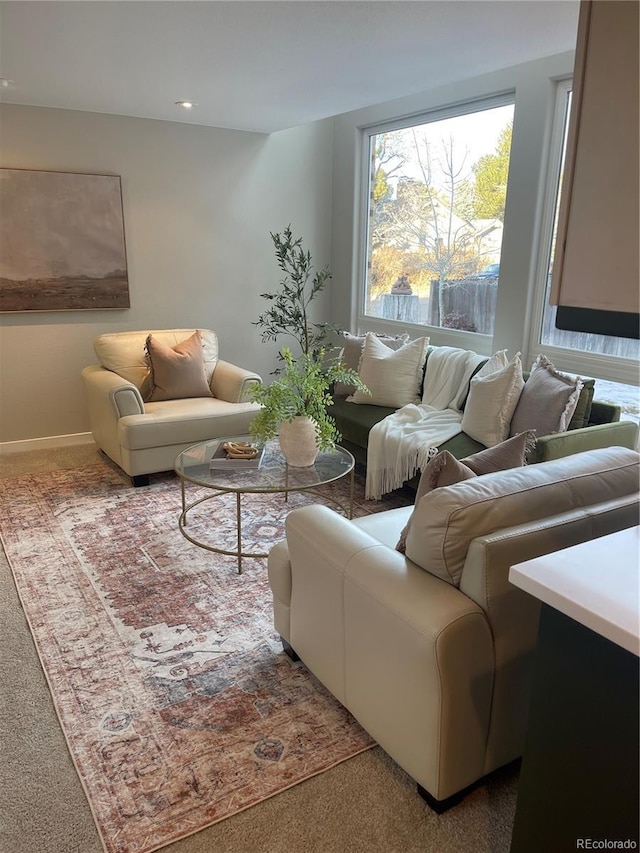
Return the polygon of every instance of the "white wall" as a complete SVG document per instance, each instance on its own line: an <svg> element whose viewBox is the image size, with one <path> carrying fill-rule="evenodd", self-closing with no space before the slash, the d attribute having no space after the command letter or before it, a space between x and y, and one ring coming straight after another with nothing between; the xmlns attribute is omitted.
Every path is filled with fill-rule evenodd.
<svg viewBox="0 0 640 853"><path fill-rule="evenodd" d="M385 330L385 321L359 321L356 302L356 293L361 281L360 260L359 214L363 201L360 196L361 129L376 124L471 100L515 90L515 109L508 192L501 262L499 291L493 340L479 336L460 344L460 334L439 330L431 334L432 343L471 346L481 352L507 348L512 356L518 349L526 353L531 295L537 259L537 228L551 123L555 80L570 75L573 69L573 51L560 55L529 63L339 116L335 121L335 140L332 267L336 284L332 292L332 320L355 331L362 324L366 329ZM424 333L424 327L408 327L414 336Z"/></svg>
<svg viewBox="0 0 640 853"><path fill-rule="evenodd" d="M95 335L108 331L198 326L218 331L221 357L266 375L275 367L276 346L261 344L257 329L251 325L266 306L259 293L276 288L280 277L269 234L291 223L295 234L302 236L318 267L330 263L331 231L333 122L329 120L267 136L177 123L50 109L1 105L0 167L121 175L131 306L129 310L44 313L28 312L0 315L0 443L86 432L88 424L80 372L84 365L96 362L91 343ZM318 307L323 315L329 308L329 295Z"/></svg>

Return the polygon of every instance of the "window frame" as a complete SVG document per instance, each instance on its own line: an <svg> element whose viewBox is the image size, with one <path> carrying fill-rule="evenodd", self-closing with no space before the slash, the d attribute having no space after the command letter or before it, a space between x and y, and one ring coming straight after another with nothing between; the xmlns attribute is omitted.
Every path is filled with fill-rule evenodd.
<svg viewBox="0 0 640 853"><path fill-rule="evenodd" d="M360 135L359 146L360 157L359 180L359 212L357 234L358 251L356 265L357 284L356 303L356 321L358 330L367 330L392 334L407 332L413 336L427 336L438 344L470 349L481 354L491 355L493 336L479 333L423 324L414 324L396 320L371 316L365 313L367 280L367 264L369 241L371 139L380 134L466 115L503 106L513 106L515 119L516 95L515 88L504 91L421 111L389 120L360 126L358 130ZM507 182L507 197L510 189Z"/></svg>
<svg viewBox="0 0 640 853"><path fill-rule="evenodd" d="M526 364L532 364L539 353L544 352L558 369L583 376L631 385L640 385L640 367L636 359L560 347L541 342L547 298L548 273L552 244L559 182L565 136L568 120L567 95L573 88L573 80L570 76L554 80L556 89L554 101L551 132L548 148L546 174L544 180L544 199L541 213L534 282L531 303L531 321L528 338L529 342Z"/></svg>

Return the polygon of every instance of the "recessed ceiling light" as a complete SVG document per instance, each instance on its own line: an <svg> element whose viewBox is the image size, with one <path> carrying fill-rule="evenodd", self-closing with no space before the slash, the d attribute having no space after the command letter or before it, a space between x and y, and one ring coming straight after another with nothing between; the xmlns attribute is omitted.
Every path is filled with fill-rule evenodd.
<svg viewBox="0 0 640 853"><path fill-rule="evenodd" d="M0 87L3 88L9 88L15 86L15 81L12 80L7 78L0 78Z"/></svg>
<svg viewBox="0 0 640 853"><path fill-rule="evenodd" d="M197 106L197 104L191 101L184 100L175 102L175 106L176 105L183 107L183 108L188 110L193 108L193 107Z"/></svg>

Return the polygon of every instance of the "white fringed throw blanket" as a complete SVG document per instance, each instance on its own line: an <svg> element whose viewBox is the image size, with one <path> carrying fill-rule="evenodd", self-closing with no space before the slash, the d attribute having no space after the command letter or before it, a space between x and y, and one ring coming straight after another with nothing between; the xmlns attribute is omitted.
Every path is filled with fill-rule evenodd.
<svg viewBox="0 0 640 853"><path fill-rule="evenodd" d="M486 358L473 352L451 347L438 347L431 352L427 362L422 400L421 404L408 404L382 420L371 429L368 440L366 482L366 498L378 499L384 494L397 488L426 466L429 459L437 450L439 445L461 432L462 407L472 374Z"/></svg>

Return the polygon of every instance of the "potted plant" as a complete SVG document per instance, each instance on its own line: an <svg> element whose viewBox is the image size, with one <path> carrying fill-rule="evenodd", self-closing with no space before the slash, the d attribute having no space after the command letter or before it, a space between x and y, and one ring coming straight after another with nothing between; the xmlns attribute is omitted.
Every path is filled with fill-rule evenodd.
<svg viewBox="0 0 640 853"><path fill-rule="evenodd" d="M310 303L323 289L330 275L327 268L314 273L311 254L303 249L301 238L294 238L289 225L282 234L271 234L279 267L285 275L279 292L261 294L271 304L254 325L262 327L262 341L275 340L281 335L292 337L302 350L297 357L289 347L283 346L280 353L282 363L273 382L253 389L252 400L261 404L262 408L249 427L253 440L265 441L278 435L282 451L290 465L304 468L313 464L319 450L332 449L341 437L327 408L332 404L330 386L337 381L348 383L366 392L366 388L356 372L335 361L327 361L327 351L333 348L327 341L329 333L340 331L334 324L311 322L309 312Z"/></svg>
<svg viewBox="0 0 640 853"><path fill-rule="evenodd" d="M265 441L278 435L282 452L293 467L305 467L313 464L319 450L333 448L341 437L328 410L332 402L330 391L332 383L338 381L354 385L362 390L367 391L357 373L339 363L325 364L325 349L321 348L313 353L304 353L296 359L289 348L283 347L281 352L283 366L272 384L257 386L251 398L263 406L249 426L253 440Z"/></svg>

